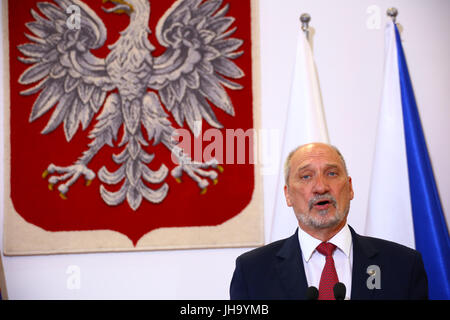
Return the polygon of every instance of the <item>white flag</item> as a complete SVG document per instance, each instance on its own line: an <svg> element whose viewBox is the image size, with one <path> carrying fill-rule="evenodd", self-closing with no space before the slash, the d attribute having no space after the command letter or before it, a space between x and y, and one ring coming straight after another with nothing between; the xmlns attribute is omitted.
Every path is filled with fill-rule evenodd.
<svg viewBox="0 0 450 320"><path fill-rule="evenodd" d="M390 240L414 248L414 234L409 187L408 170L404 132L402 109L402 99L401 95L397 48L394 25L391 21L386 28L384 84L383 88L381 106L379 115L374 159L372 173L365 233L367 235Z"/></svg>
<svg viewBox="0 0 450 320"><path fill-rule="evenodd" d="M320 88L311 48L305 34L299 29L299 35L289 103L285 128L278 181L276 192L275 204L271 234L271 241L278 240L292 235L298 224L298 222L292 209L286 205L283 188L285 184L284 177L284 162L290 151L301 145L312 142L320 142L329 143L327 128L323 110Z"/></svg>

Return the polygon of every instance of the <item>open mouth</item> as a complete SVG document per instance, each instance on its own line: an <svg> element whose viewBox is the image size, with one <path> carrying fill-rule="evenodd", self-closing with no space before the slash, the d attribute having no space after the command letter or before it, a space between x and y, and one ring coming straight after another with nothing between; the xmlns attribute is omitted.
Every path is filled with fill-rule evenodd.
<svg viewBox="0 0 450 320"><path fill-rule="evenodd" d="M315 206L322 206L332 203L328 200L322 200L317 202L316 201Z"/></svg>
<svg viewBox="0 0 450 320"><path fill-rule="evenodd" d="M316 197L310 200L310 209L312 209L314 208L318 210L325 210L329 208L331 207L329 206L336 206L336 202L334 198L332 196L328 197L321 196L317 197Z"/></svg>
<svg viewBox="0 0 450 320"><path fill-rule="evenodd" d="M324 210L329 208L331 204L332 203L328 200L321 200L314 203L314 207L319 210Z"/></svg>

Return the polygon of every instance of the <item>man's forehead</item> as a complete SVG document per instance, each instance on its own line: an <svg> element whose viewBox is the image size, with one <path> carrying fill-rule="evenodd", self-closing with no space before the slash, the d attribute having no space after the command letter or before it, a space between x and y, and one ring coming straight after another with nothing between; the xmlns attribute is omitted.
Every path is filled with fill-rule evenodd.
<svg viewBox="0 0 450 320"><path fill-rule="evenodd" d="M299 148L296 153L295 156L299 158L306 158L304 159L311 158L315 158L320 157L332 159L338 159L340 158L336 150L330 146L325 144L309 144Z"/></svg>
<svg viewBox="0 0 450 320"><path fill-rule="evenodd" d="M311 144L299 148L292 159L296 164L297 168L300 167L300 168L310 166L315 162L319 161L320 162L327 166L334 166L338 167L343 166L342 160L337 152L331 147L327 145L321 144Z"/></svg>

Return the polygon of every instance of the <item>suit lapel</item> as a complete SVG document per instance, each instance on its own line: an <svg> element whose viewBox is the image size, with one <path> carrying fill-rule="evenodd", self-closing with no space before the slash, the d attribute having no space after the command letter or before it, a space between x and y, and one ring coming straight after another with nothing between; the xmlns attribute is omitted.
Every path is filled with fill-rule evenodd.
<svg viewBox="0 0 450 320"><path fill-rule="evenodd" d="M298 239L298 229L294 235L286 239L283 245L278 252L276 266L279 276L288 299L304 299L307 288L307 283L303 263L301 250Z"/></svg>
<svg viewBox="0 0 450 320"><path fill-rule="evenodd" d="M283 245L280 249L277 254L276 268L285 292L287 299L305 299L305 294L308 287L304 268L301 250L298 239L298 229L294 235L286 239ZM378 250L372 246L370 242L360 236L349 226L352 235L353 251L352 283L351 298L353 300L361 299L362 300L368 300L373 299L375 290L368 289L366 282L369 276L367 273L367 267L371 265L376 264L374 259L378 253Z"/></svg>
<svg viewBox="0 0 450 320"><path fill-rule="evenodd" d="M353 248L353 259L352 282L351 299L354 300L358 299L367 300L374 299L373 295L375 290L369 290L366 283L369 276L367 273L367 267L375 263L374 258L378 253L377 249L373 247L370 243L360 236L350 227L350 230L352 234Z"/></svg>

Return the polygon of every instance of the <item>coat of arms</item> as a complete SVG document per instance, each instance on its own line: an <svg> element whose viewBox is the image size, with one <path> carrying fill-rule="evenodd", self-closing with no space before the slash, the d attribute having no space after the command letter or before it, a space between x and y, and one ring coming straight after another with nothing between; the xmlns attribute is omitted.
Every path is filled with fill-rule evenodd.
<svg viewBox="0 0 450 320"><path fill-rule="evenodd" d="M32 1L9 1L10 84L11 90L10 120L11 132L11 197L15 210L27 221L47 231L115 230L127 235L135 245L143 235L154 229L168 227L213 226L224 222L240 213L252 199L255 184L254 163L228 164L216 154L225 152L225 138L208 158L195 159L193 152L180 147L179 130L190 130L193 143L204 141L204 130L215 129L224 134L229 129L247 130L254 128L251 43L250 4L228 0L180 0L176 1L132 0L54 0L46 2ZM251 140L246 149L252 152ZM19 10L20 18L12 18Z"/></svg>

